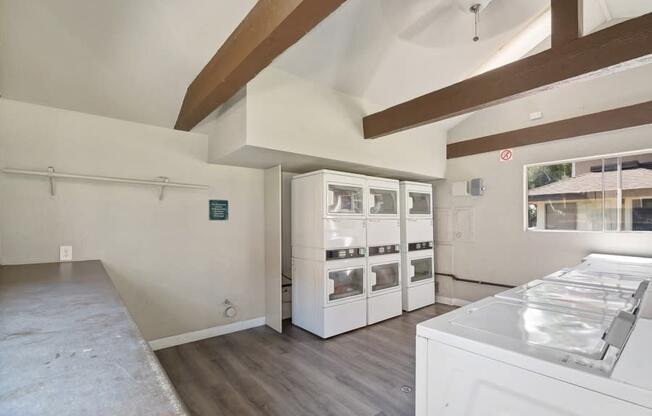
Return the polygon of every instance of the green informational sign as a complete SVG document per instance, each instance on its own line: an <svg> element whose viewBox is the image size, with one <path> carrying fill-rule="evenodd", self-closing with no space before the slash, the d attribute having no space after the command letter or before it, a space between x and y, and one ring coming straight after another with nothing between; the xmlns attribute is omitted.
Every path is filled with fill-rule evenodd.
<svg viewBox="0 0 652 416"><path fill-rule="evenodd" d="M216 220L228 220L228 200L209 200L209 220L213 221Z"/></svg>

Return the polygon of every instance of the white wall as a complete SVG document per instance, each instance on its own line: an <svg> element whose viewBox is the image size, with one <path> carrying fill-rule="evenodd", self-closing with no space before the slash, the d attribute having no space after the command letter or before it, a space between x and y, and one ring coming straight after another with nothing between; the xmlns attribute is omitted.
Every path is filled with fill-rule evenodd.
<svg viewBox="0 0 652 416"><path fill-rule="evenodd" d="M652 256L652 233L533 232L524 230L524 195L523 168L525 164L643 149L652 149L652 125L530 146L515 148L513 162L499 162L499 151L448 160L446 179L435 183L435 209L451 214L458 208L473 208L474 227L472 241L455 241L455 229L446 234L441 227L435 238L444 245L438 245L438 271L452 273L464 278L516 285L545 275L561 268L576 265L583 256L592 251ZM463 283L452 284L447 278L440 278L440 295L467 300L475 300L499 290L488 286L480 286ZM480 197L452 197L451 182L482 177L486 187L485 195Z"/></svg>
<svg viewBox="0 0 652 416"><path fill-rule="evenodd" d="M554 121L639 103L649 100L652 95L652 63L635 68L613 73L607 76L568 83L558 87L476 112L449 131L449 143L486 136L496 133L529 127ZM529 114L538 111L543 112L543 118L535 121L529 120Z"/></svg>
<svg viewBox="0 0 652 416"><path fill-rule="evenodd" d="M246 87L243 87L240 91L195 128L193 131L205 133L209 136L208 145L208 161L212 163L233 152L240 148L246 141L247 106Z"/></svg>
<svg viewBox="0 0 652 416"><path fill-rule="evenodd" d="M366 165L436 177L443 177L445 165L445 143L446 131L437 125L424 126L374 140L364 140L362 129L362 117L382 108L359 98L344 94L271 67L259 74L247 87L247 141L249 145Z"/></svg>
<svg viewBox="0 0 652 416"><path fill-rule="evenodd" d="M0 166L42 170L52 165L59 171L87 174L147 178L167 175L174 181L207 184L211 188L207 191L169 189L163 202L158 200L158 189L130 185L57 181L57 196L49 197L47 179L0 174L0 233L2 240L0 263L9 264L58 261L58 245L72 244L74 259L102 259L117 288L144 335L149 340L207 328L231 322L223 316L222 302L228 298L239 307L238 321L264 316L264 243L260 232L264 229L263 172L259 170L206 164L207 136L0 99ZM230 206L229 221L208 221L208 199L228 199Z"/></svg>
<svg viewBox="0 0 652 416"><path fill-rule="evenodd" d="M511 284L519 284L564 267L576 264L589 251L619 252L652 256L652 234L550 233L527 232L523 230L523 165L532 163L652 148L652 126L648 126L516 148L514 160L507 163L499 163L498 152L493 152L448 160L445 181L436 182L436 207L444 209L443 213L454 218L453 212L446 209L473 208L474 224L474 235L471 242L446 242L438 248L438 272L452 272L463 278ZM652 65L646 65L605 76L567 84L476 112L449 131L449 143L455 142L633 104L649 100L652 95ZM501 289L462 283L452 283L448 278L440 278L440 295L474 301ZM451 197L451 182L476 178L484 178L487 191L483 197ZM530 122L528 115L540 110L545 118ZM435 239L446 239L439 235Z"/></svg>
<svg viewBox="0 0 652 416"><path fill-rule="evenodd" d="M347 95L272 67L268 67L246 86L246 95L233 98L221 109L207 118L197 130L209 133L209 160L218 163L235 163L255 167L266 168L279 164L286 170L301 172L323 168L360 172L381 176L403 177L415 179L444 177L445 163L446 127L440 124L428 125L373 140L363 139L362 120L364 116L381 108L360 98Z"/></svg>

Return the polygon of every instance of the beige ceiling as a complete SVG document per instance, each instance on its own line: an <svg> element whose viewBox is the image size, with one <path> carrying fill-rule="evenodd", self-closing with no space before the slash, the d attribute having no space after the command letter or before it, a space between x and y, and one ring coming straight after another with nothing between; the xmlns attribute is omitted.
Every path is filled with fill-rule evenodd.
<svg viewBox="0 0 652 416"><path fill-rule="evenodd" d="M254 4L253 0L0 0L0 89L3 97L167 127L173 126L187 86ZM341 8L272 64L276 67L382 105L391 105L465 78L475 71L548 6L550 0L480 0L488 4L481 14L481 41L472 43L472 15L467 11L469 0L348 0ZM609 19L627 18L652 11L652 0L586 0L588 25L597 26Z"/></svg>

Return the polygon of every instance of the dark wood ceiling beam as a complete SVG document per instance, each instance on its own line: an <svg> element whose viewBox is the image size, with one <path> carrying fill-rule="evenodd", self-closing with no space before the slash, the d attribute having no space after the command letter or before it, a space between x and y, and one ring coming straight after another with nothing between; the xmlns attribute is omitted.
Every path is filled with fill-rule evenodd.
<svg viewBox="0 0 652 416"><path fill-rule="evenodd" d="M482 153L557 140L616 130L643 125L652 124L652 100L644 103L604 111L567 119L516 130L500 133L478 138L452 143L447 146L447 158L450 159Z"/></svg>
<svg viewBox="0 0 652 416"><path fill-rule="evenodd" d="M577 39L582 35L581 21L582 17L581 9L583 0L551 0L551 41L552 47L556 47Z"/></svg>
<svg viewBox="0 0 652 416"><path fill-rule="evenodd" d="M621 68L638 64L634 61L652 54L652 13L637 17L520 60L373 114L363 118L364 136L367 140L479 110L503 102L522 97L547 87L553 87L565 81L583 78L591 74L601 73L617 65Z"/></svg>
<svg viewBox="0 0 652 416"><path fill-rule="evenodd" d="M248 14L195 79L188 88L175 127L180 130L190 130L244 86L279 55L296 42L342 4L346 0L259 0Z"/></svg>

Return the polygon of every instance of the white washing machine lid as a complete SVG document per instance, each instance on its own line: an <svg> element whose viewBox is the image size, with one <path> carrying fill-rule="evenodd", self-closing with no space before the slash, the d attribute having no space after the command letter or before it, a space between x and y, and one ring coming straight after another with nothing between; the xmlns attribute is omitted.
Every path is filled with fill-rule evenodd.
<svg viewBox="0 0 652 416"><path fill-rule="evenodd" d="M639 304L642 293L631 290L625 290L586 285L571 284L561 281L545 280L536 280L498 294L495 297L536 304L558 306L572 308L602 315L615 315L622 311L633 312Z"/></svg>
<svg viewBox="0 0 652 416"><path fill-rule="evenodd" d="M634 291L638 290L642 283L648 279L637 276L613 272L591 270L587 268L576 268L563 273L554 274L545 278L545 280L551 280L569 283L574 283L616 289Z"/></svg>
<svg viewBox="0 0 652 416"><path fill-rule="evenodd" d="M645 265L652 266L652 258L650 257L627 256L623 255L618 255L599 253L591 253L583 259L583 261L592 260L602 261L606 261L616 263L638 265Z"/></svg>
<svg viewBox="0 0 652 416"><path fill-rule="evenodd" d="M495 301L470 310L465 314L450 320L451 325L489 333L496 336L503 337L537 347L541 347L565 353L572 353L592 359L601 359L608 347L602 337L609 328L613 318L596 316L574 314L570 311L552 307L527 303Z"/></svg>
<svg viewBox="0 0 652 416"><path fill-rule="evenodd" d="M593 273L636 277L640 279L652 280L652 258L602 254L592 253L583 259L582 263L572 269L581 272L589 274Z"/></svg>
<svg viewBox="0 0 652 416"><path fill-rule="evenodd" d="M587 260L574 268L574 270L581 271L587 273L605 273L636 277L647 280L652 280L652 265L623 263L598 260Z"/></svg>
<svg viewBox="0 0 652 416"><path fill-rule="evenodd" d="M639 371L635 373L619 371L619 362L650 362L647 352L644 356L630 348L628 339L641 338L641 331L646 339L652 339L651 328L636 327L636 315L625 313L601 316L597 314L567 308L527 303L491 297L482 300L421 323L417 327L417 336L452 346L490 359L508 364L648 407L652 410L652 383L644 380ZM652 364L644 364L646 369L652 369Z"/></svg>

